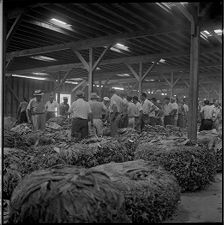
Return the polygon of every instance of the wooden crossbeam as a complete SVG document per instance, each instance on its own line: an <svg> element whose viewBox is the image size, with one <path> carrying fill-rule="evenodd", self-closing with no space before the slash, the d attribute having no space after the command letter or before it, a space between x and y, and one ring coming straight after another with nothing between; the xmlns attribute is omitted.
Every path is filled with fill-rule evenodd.
<svg viewBox="0 0 224 225"><path fill-rule="evenodd" d="M125 63L125 64L134 76L137 80L138 82L140 80L139 75L137 73L130 64Z"/></svg>
<svg viewBox="0 0 224 225"><path fill-rule="evenodd" d="M77 89L86 83L86 80L84 80L80 82L77 86L72 89L71 93L75 92Z"/></svg>
<svg viewBox="0 0 224 225"><path fill-rule="evenodd" d="M108 45L101 54L97 60L94 64L93 67L93 69L94 71L102 59L105 54L108 50L109 49L111 48L111 45Z"/></svg>
<svg viewBox="0 0 224 225"><path fill-rule="evenodd" d="M156 59L153 64L149 67L142 77L142 80L144 80L146 76L147 76L149 72L151 72L156 65L157 63L160 59Z"/></svg>
<svg viewBox="0 0 224 225"><path fill-rule="evenodd" d="M152 30L152 29L147 30L143 31L137 31L135 32L118 34L105 36L97 38L93 38L75 42L69 42L64 44L60 44L42 47L18 51L7 53L6 57L13 56L13 57L17 57L28 56L36 54L42 54L51 52L64 50L69 49L72 47L78 50L88 49L92 47L100 47L109 45L115 42L119 42L124 40L147 36L154 36L158 35L177 31L180 32L184 30L188 30L186 29L188 28L179 26L177 27L165 27ZM34 21L35 25L40 25L40 22ZM56 27L53 28L56 29ZM60 31L61 32L62 28Z"/></svg>
<svg viewBox="0 0 224 225"><path fill-rule="evenodd" d="M184 6L180 4L176 4L177 7L181 12L190 22L194 22L193 16L192 16Z"/></svg>
<svg viewBox="0 0 224 225"><path fill-rule="evenodd" d="M14 98L15 98L18 103L20 102L19 99L15 93L7 82L6 81L6 85L9 90L12 94Z"/></svg>
<svg viewBox="0 0 224 225"><path fill-rule="evenodd" d="M182 73L176 80L173 84L173 88L181 78L183 75Z"/></svg>
<svg viewBox="0 0 224 225"><path fill-rule="evenodd" d="M102 60L99 64L99 65L118 64L125 63L132 64L141 62L143 63L150 62L158 58L162 58L179 57L186 55L190 55L189 54L188 50L187 52L179 52L152 54L148 55L144 55L129 57L125 57L114 59ZM43 70L54 71L62 70L61 71L65 70L65 71L70 69L73 68L83 68L83 64L81 63L72 63L70 64L55 65L53 66L41 67L29 69L19 70L23 73L25 71L31 72ZM202 50L201 49L201 54L205 54L209 52L209 53L214 52L219 52L222 50L219 48L208 48L210 49ZM174 70L179 67L173 67ZM208 64L208 66L213 66L210 64ZM183 70L183 66L178 68L182 68ZM223 64L221 63L221 61L219 65ZM10 71L12 73L16 73L14 72Z"/></svg>
<svg viewBox="0 0 224 225"><path fill-rule="evenodd" d="M167 82L170 87L172 86L172 85L164 75L162 75L162 76L166 82Z"/></svg>
<svg viewBox="0 0 224 225"><path fill-rule="evenodd" d="M82 63L85 69L89 72L89 65L80 53L79 51L76 51L73 47L72 50L76 55Z"/></svg>
<svg viewBox="0 0 224 225"><path fill-rule="evenodd" d="M23 14L23 12L19 13L21 14L18 14L14 22L13 23L13 24L10 28L10 29L7 34L6 38L7 44L8 42L10 39L10 38L14 32L16 28L21 20L21 18Z"/></svg>

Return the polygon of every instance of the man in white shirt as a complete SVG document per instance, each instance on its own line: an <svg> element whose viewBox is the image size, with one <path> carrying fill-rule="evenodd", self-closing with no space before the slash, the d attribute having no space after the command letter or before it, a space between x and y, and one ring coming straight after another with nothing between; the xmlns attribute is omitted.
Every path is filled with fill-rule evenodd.
<svg viewBox="0 0 224 225"><path fill-rule="evenodd" d="M98 136L102 136L103 134L103 128L102 113L106 111L107 110L103 103L102 102L98 102L98 97L96 93L91 93L90 99L92 99L89 102L92 113L93 119L93 125L94 125L96 129L96 133Z"/></svg>
<svg viewBox="0 0 224 225"><path fill-rule="evenodd" d="M198 131L207 130L212 130L213 126L213 118L215 115L215 111L214 106L210 106L208 100L205 100L204 102L205 106L202 107L200 112L202 120L200 130Z"/></svg>
<svg viewBox="0 0 224 225"><path fill-rule="evenodd" d="M171 125L177 126L178 114L178 104L176 102L175 98L171 97L171 105L170 103L171 107L171 113L170 111L171 119Z"/></svg>
<svg viewBox="0 0 224 225"><path fill-rule="evenodd" d="M170 114L171 110L171 105L170 101L168 97L165 97L164 101L163 110L164 115L163 122L163 123L166 128L166 125L170 125L171 123L171 118Z"/></svg>
<svg viewBox="0 0 224 225"><path fill-rule="evenodd" d="M127 108L128 114L128 127L133 128L134 130L135 126L135 117L136 117L138 113L138 109L136 105L131 101L132 99L132 97L128 96L127 95L128 106L128 110Z"/></svg>
<svg viewBox="0 0 224 225"><path fill-rule="evenodd" d="M141 98L142 102L142 106L143 112L142 118L141 131L144 127L146 123L147 125L149 122L149 114L156 110L157 107L150 101L147 98L147 97L146 93L142 93Z"/></svg>
<svg viewBox="0 0 224 225"><path fill-rule="evenodd" d="M72 119L71 137L76 138L79 140L87 137L88 135L88 120L92 121L91 122L91 126L93 126L93 121L91 108L89 103L84 100L84 93L81 91L77 91L76 98L77 96L77 100L73 102L69 110L70 115Z"/></svg>
<svg viewBox="0 0 224 225"><path fill-rule="evenodd" d="M156 124L156 112L160 111L159 110L159 109L156 105L156 98L152 98L151 101L155 107L155 110L149 113L149 123L151 126L155 126Z"/></svg>
<svg viewBox="0 0 224 225"><path fill-rule="evenodd" d="M140 132L141 130L141 125L142 115L143 111L141 103L139 101L137 96L134 96L133 99L133 101L137 108L137 114L135 118L136 130Z"/></svg>
<svg viewBox="0 0 224 225"><path fill-rule="evenodd" d="M58 112L59 112L59 105L54 99L54 98L53 94L50 94L49 101L47 101L46 105L45 103L46 116L46 120L47 122L50 118L54 118L55 117L55 113Z"/></svg>

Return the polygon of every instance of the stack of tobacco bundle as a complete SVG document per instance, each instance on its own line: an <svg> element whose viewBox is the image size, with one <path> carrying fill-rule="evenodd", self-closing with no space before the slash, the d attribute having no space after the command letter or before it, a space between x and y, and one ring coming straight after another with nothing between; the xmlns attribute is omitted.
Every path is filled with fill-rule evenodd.
<svg viewBox="0 0 224 225"><path fill-rule="evenodd" d="M128 161L131 157L128 151L125 147L125 146L119 143L116 139L107 137L109 138L103 138L99 139L93 138L84 140L80 143L74 143L68 147L66 148L60 148L59 150L61 158L68 164L71 165L82 166L87 168L98 165L111 162L113 161L116 162L121 162Z"/></svg>
<svg viewBox="0 0 224 225"><path fill-rule="evenodd" d="M119 135L117 138L118 141L124 145L129 153L130 157L129 160L133 160L134 158L134 153L137 147L139 140L139 135L135 129L129 128L123 128L118 131Z"/></svg>
<svg viewBox="0 0 224 225"><path fill-rule="evenodd" d="M176 177L180 186L181 186L182 191L193 191L204 188L214 177L216 166L216 162L215 155L213 151L209 150L203 146L186 146L182 145L176 146L172 144L168 145L166 144L162 145L149 143L145 143L138 146L135 155L135 159L142 159L157 163L162 166Z"/></svg>
<svg viewBox="0 0 224 225"><path fill-rule="evenodd" d="M160 222L172 215L176 208L180 199L180 188L174 176L170 174L166 171L160 166L151 164L152 163L142 160L138 160L134 161L130 161L122 163L111 163L98 166L90 169L95 171L104 171L111 179L116 186L125 196L126 208L127 214L133 223L153 223Z"/></svg>
<svg viewBox="0 0 224 225"><path fill-rule="evenodd" d="M11 131L13 131L21 135L25 135L31 132L32 132L32 128L30 124L25 123L21 123L23 124L20 124L12 128Z"/></svg>
<svg viewBox="0 0 224 225"><path fill-rule="evenodd" d="M15 148L23 149L27 149L30 145L28 141L23 137L17 133L13 131L11 131L4 129L3 134L4 147Z"/></svg>
<svg viewBox="0 0 224 225"><path fill-rule="evenodd" d="M72 167L62 167L45 170L36 171L25 177L22 181L16 188L13 193L10 204L9 217L9 223L109 223L130 222L125 212L124 197L117 189L106 174L102 172L97 172L82 170Z"/></svg>

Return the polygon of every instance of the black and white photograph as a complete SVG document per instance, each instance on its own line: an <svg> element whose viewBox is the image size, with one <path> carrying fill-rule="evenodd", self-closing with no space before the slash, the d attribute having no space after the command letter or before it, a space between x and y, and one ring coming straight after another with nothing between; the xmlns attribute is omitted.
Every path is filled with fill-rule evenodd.
<svg viewBox="0 0 224 225"><path fill-rule="evenodd" d="M1 224L76 223L208 223L223 224L223 165L222 126L223 110L223 0L183 2L129 1L125 2L37 0L0 0L0 78L1 152L0 162L1 168Z"/></svg>

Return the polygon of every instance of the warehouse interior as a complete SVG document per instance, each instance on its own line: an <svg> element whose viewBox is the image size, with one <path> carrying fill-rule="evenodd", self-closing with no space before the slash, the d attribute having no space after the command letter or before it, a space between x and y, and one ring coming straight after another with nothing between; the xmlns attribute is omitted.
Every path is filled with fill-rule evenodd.
<svg viewBox="0 0 224 225"><path fill-rule="evenodd" d="M53 3L41 1L24 1L18 2L4 1L3 12L3 117L16 117L18 108L23 98L32 99L34 91L39 89L44 92L43 99L46 103L53 92L56 102L62 103L64 97L68 97L69 106L75 101L77 91L83 91L88 102L92 92L96 92L102 102L104 97L111 97L110 89L114 89L122 96L136 96L141 97L141 93L145 92L150 99L154 97L162 102L165 97L175 97L187 99L189 107L189 122L186 134L191 143L195 143L198 138L198 129L197 125L198 117L198 102L206 99L211 102L215 99L222 103L223 65L222 51L223 25L223 5L221 1L213 2L136 2L95 3L57 2ZM144 222L144 219L136 221Z"/></svg>

